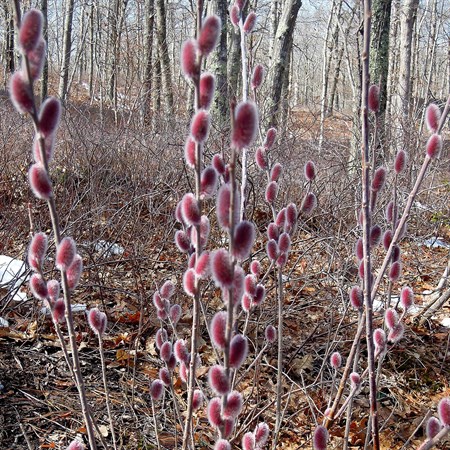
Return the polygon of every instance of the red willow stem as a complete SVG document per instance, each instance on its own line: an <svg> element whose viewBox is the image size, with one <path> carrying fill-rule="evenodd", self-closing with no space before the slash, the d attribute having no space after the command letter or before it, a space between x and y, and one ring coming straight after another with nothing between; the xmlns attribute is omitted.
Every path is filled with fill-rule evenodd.
<svg viewBox="0 0 450 450"><path fill-rule="evenodd" d="M371 219L370 190L370 161L369 138L368 105L368 95L370 79L369 72L370 40L371 14L371 0L364 0L364 26L363 41L362 64L362 93L361 106L362 140L361 156L362 164L362 192L363 228L363 250L364 272L364 300L366 312L366 340L367 344L370 398L370 411L372 427L373 449L380 450L379 436L377 404L377 391L373 336L373 309L371 293L372 271L371 265L370 242Z"/></svg>
<svg viewBox="0 0 450 450"><path fill-rule="evenodd" d="M278 300L278 327L277 368L277 377L276 408L276 422L274 440L272 449L276 449L278 439L282 421L281 406L281 401L283 392L282 385L283 361L282 362L283 354L283 344L282 340L283 332L283 308L284 294L283 290L282 267L278 267L278 279L277 294Z"/></svg>
<svg viewBox="0 0 450 450"><path fill-rule="evenodd" d="M231 159L229 163L230 191L229 228L229 253L231 257L232 265L232 277L234 280L235 265L236 261L233 256L234 242L235 216L236 190L236 161L237 159L236 150L232 144L231 149ZM224 353L224 366L227 378L230 379L230 374L231 370L229 361L230 357L230 344L233 330L234 314L234 282L231 288L229 288L228 293L227 311L226 334ZM226 408L228 399L228 394L224 394L222 398L222 411ZM234 127L234 119L231 126Z"/></svg>
<svg viewBox="0 0 450 450"><path fill-rule="evenodd" d="M60 269L65 307L65 315L67 324L69 340L72 352L72 369L79 395L83 418L85 422L88 435L88 439L92 450L97 450L93 421L94 419L90 411L87 400L84 382L82 377L72 313L69 287L65 269ZM38 138L40 156L47 174L49 173L48 163L45 150L45 141L43 136L39 132L39 123L38 114L34 92L32 78L30 75L30 67L28 57L23 53L25 64L27 80L29 84L32 102L32 111L30 114L34 127L35 133ZM58 246L61 240L59 219L54 198L52 195L47 201L55 240L55 245ZM19 0L14 1L16 17L16 23L17 29L20 29L21 20L20 5Z"/></svg>
<svg viewBox="0 0 450 450"><path fill-rule="evenodd" d="M186 450L188 445L193 412L193 396L195 384L195 368L198 351L198 345L200 298L199 280L195 279L195 293L193 305L193 317L191 337L191 358L189 364L188 397L187 402L187 410L183 433L182 450ZM200 195L201 189L202 150L202 144L196 141L195 145L196 157L195 183L196 191L196 199L198 203L199 210L202 211L202 203ZM196 113L200 108L200 90L199 88L200 74L194 80L195 98L194 100ZM202 23L203 0L198 0L197 5L197 30L196 35L199 37ZM196 250L196 260L198 261L202 251L200 232L200 223L196 227L197 239ZM199 68L201 69L202 58L200 55L198 63Z"/></svg>

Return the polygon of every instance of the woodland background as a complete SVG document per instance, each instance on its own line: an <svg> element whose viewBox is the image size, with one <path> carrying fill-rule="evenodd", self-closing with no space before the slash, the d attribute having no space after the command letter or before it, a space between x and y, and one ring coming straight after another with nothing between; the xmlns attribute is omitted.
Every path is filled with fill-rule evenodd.
<svg viewBox="0 0 450 450"><path fill-rule="evenodd" d="M105 344L117 429L124 448L153 448L151 411L148 402L148 380L157 376L154 336L157 324L150 294L168 277L180 281L184 265L173 243L175 206L192 182L182 159L193 94L179 67L181 42L195 34L195 4L186 1L146 0L51 1L23 2L23 8L39 7L47 18L48 60L38 91L42 98L54 94L64 102L64 113L57 139L53 177L63 230L76 238L86 265L82 284L73 302L89 306L100 305L108 312L109 326ZM362 19L361 2L340 0L324 1L275 0L249 2L246 8L257 11L258 25L249 38L248 73L259 62L266 68L266 79L256 98L263 127L275 126L280 130L273 157L284 165L283 188L278 197L279 204L300 203L303 164L313 158L319 173L314 187L320 204L298 232L285 281L286 381L296 392L289 401L279 448L311 448L311 401L322 411L327 403L331 374L326 361L336 344L344 356L356 319L348 307L348 290L358 275L352 246L358 235L356 213L360 201L359 178ZM403 282L413 287L419 307L444 299L444 307L432 318L432 308L410 320L404 341L386 360L382 381L380 411L383 422L383 448L407 448L422 439L421 427L404 447L432 405L449 392L449 329L441 321L449 315L449 211L448 142L440 158L431 168L416 202L403 246ZM381 106L377 121L377 162L390 167L397 149L408 150L408 168L399 181L400 202L404 202L422 161L426 139L423 122L425 108L432 100L442 107L450 91L450 4L444 0L377 0L373 2L371 81L380 84ZM76 394L72 389L51 324L30 294L24 302L15 302L9 286L1 285L0 314L10 325L0 329L0 446L7 449L39 448L60 448L81 429ZM19 65L12 2L2 0L0 14L1 91L0 96L0 254L24 260L31 231L50 229L44 206L34 199L26 183L33 131L29 120L15 113L6 94L10 75ZM241 96L241 65L239 37L228 20L229 1L213 0L204 3L207 12L221 16L223 27L220 42L207 68L216 75L217 87L213 109L213 130L205 148L205 158L229 148L229 102ZM263 234L270 217L264 199L265 180L250 156L247 216L258 225L259 252L264 248ZM81 313L78 321L83 363L90 388L90 402L102 402L101 375L92 369L99 363L94 340ZM274 388L273 355L269 352L263 362L256 394L262 403L269 399ZM368 400L361 395L352 427L352 448L363 448ZM272 322L276 305L270 294L254 325ZM167 448L173 446L172 420L162 412L162 441ZM134 348L141 311L144 315L138 350ZM189 301L179 289L178 295L184 311L188 311ZM182 319L187 336L191 321L187 312ZM133 376L138 382L136 397L130 393ZM218 233L210 238L218 247L224 238ZM334 430L335 448L341 448L338 431ZM206 306L207 317L214 308L214 298Z"/></svg>

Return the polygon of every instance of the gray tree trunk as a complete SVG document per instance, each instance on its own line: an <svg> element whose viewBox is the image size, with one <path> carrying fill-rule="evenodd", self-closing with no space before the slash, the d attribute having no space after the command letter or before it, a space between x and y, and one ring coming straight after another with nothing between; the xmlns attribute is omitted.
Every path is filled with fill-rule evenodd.
<svg viewBox="0 0 450 450"><path fill-rule="evenodd" d="M215 122L220 128L229 121L229 106L228 87L227 72L228 54L227 50L228 42L228 26L229 22L228 13L228 4L227 0L214 0L213 5L213 13L219 16L222 22L222 29L218 45L212 56L212 61L211 68L216 78L216 90L214 98L213 109L212 111Z"/></svg>
<svg viewBox="0 0 450 450"><path fill-rule="evenodd" d="M302 4L302 0L285 0L281 16L278 25L276 34L274 39L272 55L271 56L273 63L269 71L268 81L269 91L268 99L269 105L269 115L268 113L269 126L276 126L278 122L278 116L280 109L280 104L284 75L287 69L288 57L292 47L292 37L294 30L299 9Z"/></svg>
<svg viewBox="0 0 450 450"><path fill-rule="evenodd" d="M291 49L288 55L287 66L285 72L283 76L282 90L281 101L280 122L287 125L289 118L289 104L291 96L290 93L291 69L292 63L292 41L290 44ZM287 130L285 126L282 131L283 133ZM293 38L291 35L291 41Z"/></svg>
<svg viewBox="0 0 450 450"><path fill-rule="evenodd" d="M153 78L153 94L152 98L153 108L154 111L158 111L161 107L161 84L162 86L161 79L161 59L159 53L159 48L155 55L154 63ZM154 120L157 115L153 115Z"/></svg>
<svg viewBox="0 0 450 450"><path fill-rule="evenodd" d="M154 19L154 0L146 0L145 5L145 44L144 48L145 62L145 67L143 84L144 90L143 94L142 115L144 121L147 121L151 107L150 106L152 86L153 66L152 55L153 57L153 41Z"/></svg>
<svg viewBox="0 0 450 450"><path fill-rule="evenodd" d="M328 106L328 114L332 116L334 108L337 104L337 88L341 71L341 66L344 50L344 46L342 43L337 54L336 52L335 64L333 80L330 93L330 100Z"/></svg>
<svg viewBox="0 0 450 450"><path fill-rule="evenodd" d="M14 44L14 17L13 13L8 6L8 2L4 1L3 6L5 17L5 55L4 53L5 68L7 72L12 73L15 71ZM4 80L8 79L5 75Z"/></svg>
<svg viewBox="0 0 450 450"><path fill-rule="evenodd" d="M161 60L160 63L162 79L162 84L164 88L164 102L167 114L173 115L173 101L172 82L170 60L167 42L166 27L166 11L165 0L156 0L157 20L157 29L158 51Z"/></svg>
<svg viewBox="0 0 450 450"><path fill-rule="evenodd" d="M389 36L392 0L374 0L372 3L373 13L371 46L370 75L372 84L379 84L380 88L380 108L379 112L380 116L384 115L386 108L387 81L389 66Z"/></svg>
<svg viewBox="0 0 450 450"><path fill-rule="evenodd" d="M46 56L44 63L41 84L41 99L42 101L47 97L48 93L48 76L49 68L48 63L48 59ZM48 46L48 0L41 0L41 6L40 4L41 11L44 17L43 26L43 38Z"/></svg>
<svg viewBox="0 0 450 450"><path fill-rule="evenodd" d="M398 60L399 48L398 43L399 23L400 19L399 15L400 5L399 0L392 0L391 9L390 32L389 30L390 39L388 62L388 69L386 102L385 119L385 123L391 123L393 115L393 104L395 89L397 83L398 77L397 69L398 65ZM392 141L392 131L391 127L385 127L385 136L386 142Z"/></svg>
<svg viewBox="0 0 450 450"><path fill-rule="evenodd" d="M66 101L68 94L67 90L69 73L70 59L72 47L72 28L73 20L74 4L74 0L67 0L66 4L65 17L64 29L63 46L63 63L60 76L60 80L58 93L60 98L63 103Z"/></svg>
<svg viewBox="0 0 450 450"><path fill-rule="evenodd" d="M406 0L401 4L400 17L400 43L399 66L399 77L395 99L397 119L396 131L397 131L396 139L397 149L408 148L408 133L411 98L411 56L412 50L411 46L412 40L413 30L416 19L419 0Z"/></svg>
<svg viewBox="0 0 450 450"><path fill-rule="evenodd" d="M89 95L92 100L94 94L93 89L94 91L94 66L95 44L95 6L93 1L90 8L90 15L89 19L90 27L89 33L90 39L89 71Z"/></svg>

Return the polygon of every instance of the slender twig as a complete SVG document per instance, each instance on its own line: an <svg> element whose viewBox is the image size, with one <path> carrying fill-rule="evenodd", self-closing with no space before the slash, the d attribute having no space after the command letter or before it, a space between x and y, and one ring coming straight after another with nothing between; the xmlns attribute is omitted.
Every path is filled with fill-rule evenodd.
<svg viewBox="0 0 450 450"><path fill-rule="evenodd" d="M198 350L198 339L200 311L200 296L199 279L195 279L195 293L193 305L193 313L191 337L191 357L189 365L188 393L186 418L185 419L183 435L182 450L186 450L188 445L192 419L193 409L193 396L195 385L195 366ZM200 212L202 209L202 203L200 195L201 188L200 183L202 164L202 144L195 142L196 159L195 178L195 184L196 190L195 194ZM199 36L202 24L203 0L198 0L197 5L197 36ZM193 79L195 92L194 97L196 111L200 110L200 99L199 78ZM196 225L197 239L195 253L197 262L202 252L200 233L200 225ZM202 59L200 56L198 64L201 68Z"/></svg>
<svg viewBox="0 0 450 450"><path fill-rule="evenodd" d="M242 16L239 21L240 40L241 56L242 78L242 100L247 102L248 92L248 86L247 63L247 52L245 42L245 34L243 28ZM248 149L244 148L242 151L242 159L241 182L241 195L240 214L240 218L242 221L244 217L245 207L246 194L247 176L247 155Z"/></svg>
<svg viewBox="0 0 450 450"><path fill-rule="evenodd" d="M156 441L158 450L161 450L159 436L158 424L157 423L155 408L154 403L152 396L150 396L151 402L152 413L153 417L155 433Z"/></svg>
<svg viewBox="0 0 450 450"><path fill-rule="evenodd" d="M276 447L281 427L281 402L283 391L282 387L283 355L282 329L283 325L283 304L284 298L282 274L282 267L278 267L278 274L277 297L278 305L278 337L277 360L277 371L276 412L276 423L273 444L273 449L277 448Z"/></svg>
<svg viewBox="0 0 450 450"><path fill-rule="evenodd" d="M351 421L353 404L353 397L351 397L347 407L346 418L346 424L344 436L343 450L348 450L348 440L350 432ZM358 341L358 345L356 350L356 354L353 361L353 372L357 372L359 359L360 344ZM359 323L363 322L362 317L362 311L360 310L358 311Z"/></svg>
<svg viewBox="0 0 450 450"><path fill-rule="evenodd" d="M114 449L117 450L117 446L114 428L114 424L112 416L111 405L108 386L107 383L106 370L106 366L104 356L103 342L101 334L99 332L98 336L99 346L99 350L101 362L102 370L102 375L104 387L107 410L110 426Z"/></svg>
<svg viewBox="0 0 450 450"><path fill-rule="evenodd" d="M376 375L374 354L373 331L373 309L371 293L372 274L370 246L371 214L372 214L370 202L370 163L368 109L369 73L370 35L372 9L371 11L371 0L364 0L364 30L362 60L362 90L361 111L362 133L362 147L361 151L362 167L362 200L363 222L363 250L364 272L364 299L366 314L366 337L368 357L369 382L370 394L370 413L372 420L372 430L373 446L374 450L379 450L380 446L379 439Z"/></svg>

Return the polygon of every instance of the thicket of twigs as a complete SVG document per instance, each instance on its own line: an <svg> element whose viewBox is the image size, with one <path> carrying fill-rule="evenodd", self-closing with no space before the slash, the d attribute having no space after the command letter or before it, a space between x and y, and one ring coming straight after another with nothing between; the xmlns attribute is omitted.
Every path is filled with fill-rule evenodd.
<svg viewBox="0 0 450 450"><path fill-rule="evenodd" d="M449 425L448 376L448 330L440 324L449 302L427 323L420 322L421 312L407 314L412 289L416 306L425 306L436 291L448 289L441 283L448 251L423 245L433 235L448 239L448 158L445 148L438 154L445 114L432 107L427 112L429 134L414 138L415 126L411 127L411 140L419 143L406 160L386 150L377 156L378 172L351 155L349 134L333 134L334 118L328 120L330 132L318 155L312 114L295 110L287 127L272 141L273 134L257 122L255 105L244 97L234 113L230 132L208 131L204 98L196 96L194 117L187 133L187 116L157 119L148 130L136 127L127 115L116 123L112 115L99 123L96 109L77 102L66 105L58 129L58 101L50 100L39 112L27 88L39 39L32 32L20 34L25 64L11 86L14 101L24 115L19 117L6 101L1 103L2 168L0 175L2 254L27 259L32 294L27 302L15 303L11 288L5 289L0 313L10 324L0 329L3 415L0 439L3 448L65 448L81 448L81 442L112 448L299 448L430 448L435 442L444 447ZM219 28L210 17L197 37L183 48L183 71L201 93L199 59L206 57ZM364 159L374 151L372 113L363 129ZM407 203L425 157L427 173L411 204ZM63 287L63 301L42 281L56 278ZM370 313L369 349L366 338L353 339ZM350 365L350 382L344 368L353 340L357 358ZM366 85L364 106L375 112L376 92L369 93ZM237 11L234 19L241 32L252 25ZM401 255L401 271L395 247L383 233L391 228ZM57 132L53 158L46 153L47 139ZM410 206L408 227L398 226L402 212ZM238 192L245 181L247 199L242 210ZM370 249L373 279L365 274ZM73 304L86 305L89 312L72 312ZM376 297L363 287L379 284ZM247 169L242 171L243 155L249 147ZM379 270L384 258L388 269L385 278ZM439 402L439 419L429 419ZM39 143L33 157L30 150L34 139ZM376 399L378 414L369 414ZM370 177L364 191L361 176ZM194 234L200 232L202 244L198 245ZM367 374L375 376L369 390ZM367 211L361 215L361 203L367 203ZM371 312L372 302L383 305ZM48 252L40 240L48 240ZM281 175L273 170L279 162ZM214 171L203 172L211 164Z"/></svg>

